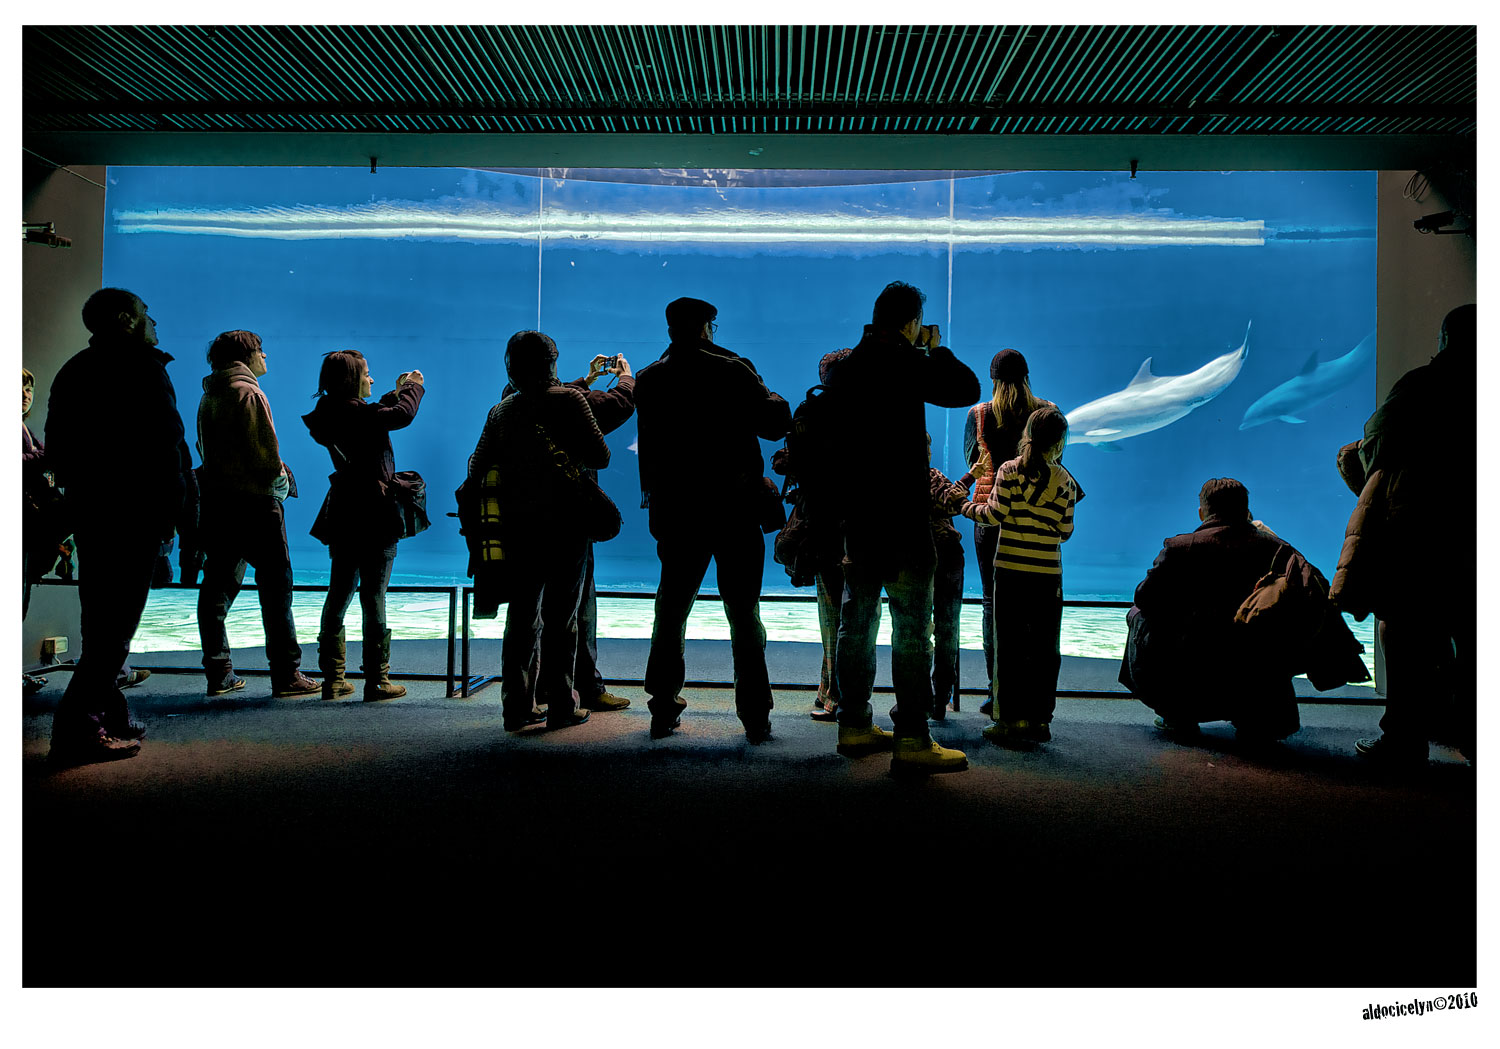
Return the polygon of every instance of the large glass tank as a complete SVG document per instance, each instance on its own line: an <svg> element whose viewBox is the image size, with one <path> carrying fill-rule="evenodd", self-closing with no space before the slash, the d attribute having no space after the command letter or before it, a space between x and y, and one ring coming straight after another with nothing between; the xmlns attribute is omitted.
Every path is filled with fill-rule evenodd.
<svg viewBox="0 0 1500 1049"><path fill-rule="evenodd" d="M1375 403L1375 174L1371 172L1084 173L1016 171L936 177L907 173L589 172L585 178L477 169L128 168L109 168L104 281L141 293L155 316L191 442L207 344L222 329L256 330L268 351L267 395L302 497L287 504L288 533L299 583L326 580L326 550L307 535L333 467L297 417L311 408L322 354L356 348L368 357L379 395L403 370L421 368L429 391L414 425L394 435L397 466L425 475L434 527L401 545L394 583L463 582L467 553L448 510L485 417L504 385L503 344L515 330L539 327L557 340L561 378L582 376L593 354L623 352L637 372L666 348L664 304L685 295L717 304L720 343L754 361L769 386L795 405L813 383L823 353L855 344L883 285L901 279L926 291L926 318L989 391L988 360L1006 346L1027 356L1033 390L1068 412L1073 428L1065 461L1086 491L1063 562L1067 598L1127 599L1167 536L1196 527L1196 491L1209 476L1236 476L1249 487L1253 512L1331 576L1353 498L1334 471L1334 450L1356 436ZM621 536L596 551L600 589L653 590L659 573L639 496L632 420L608 438L614 457L601 482L625 513ZM963 474L963 410L928 409L934 464L953 478ZM851 497L878 501L880 462L850 471ZM767 543L766 591L792 592Z"/></svg>

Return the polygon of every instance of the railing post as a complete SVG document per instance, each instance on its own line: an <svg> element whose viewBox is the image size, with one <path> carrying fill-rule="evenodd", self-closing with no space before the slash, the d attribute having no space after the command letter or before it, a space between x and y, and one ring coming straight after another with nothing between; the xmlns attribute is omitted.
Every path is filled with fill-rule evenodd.
<svg viewBox="0 0 1500 1049"><path fill-rule="evenodd" d="M455 586L449 589L448 641L446 667L447 677L445 698L452 698L454 694L455 650L457 623L457 604L460 587Z"/></svg>
<svg viewBox="0 0 1500 1049"><path fill-rule="evenodd" d="M469 694L470 672L470 618L469 597L470 587L462 587L462 669L461 697L468 698Z"/></svg>

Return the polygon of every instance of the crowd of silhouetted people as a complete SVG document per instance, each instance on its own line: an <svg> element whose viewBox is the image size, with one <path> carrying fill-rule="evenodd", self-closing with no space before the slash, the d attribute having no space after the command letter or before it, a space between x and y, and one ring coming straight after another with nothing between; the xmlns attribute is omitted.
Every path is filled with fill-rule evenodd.
<svg viewBox="0 0 1500 1049"><path fill-rule="evenodd" d="M711 561L731 634L735 709L751 744L770 740L772 699L760 610L767 534L794 584L815 586L823 657L812 718L836 724L839 753L890 753L892 771L943 772L967 768L966 754L932 739L959 691L959 625L966 557L953 517L969 517L981 582L988 742L1023 751L1050 742L1061 660L1062 554L1085 491L1063 462L1069 422L1055 404L1032 394L1026 357L1004 348L989 362L990 394L924 320L922 291L898 281L880 291L859 342L821 358L816 383L796 407L768 388L752 362L720 345L717 308L686 297L665 307L669 347L636 375L622 355L594 356L582 378L560 381L557 344L541 331L518 331L505 345L506 388L486 418L457 498L479 618L506 613L500 665L503 730L563 729L630 704L606 689L598 663L594 546L619 534L623 515L597 481L612 457L605 436L635 416L641 497L661 565L644 684L654 740L681 726L686 624ZM317 634L318 681L305 675L292 612L293 577L282 502L297 493L263 389L269 354L256 332L229 330L213 339L197 413L195 466L148 306L131 292L106 287L82 306L89 346L65 362L50 386L44 446L26 426L36 383L23 369L23 616L33 583L49 570L71 575L76 549L83 650L53 717L51 761L67 766L134 756L144 735L122 692L150 675L127 664L131 641L174 542L186 577L200 573L197 616L208 697L240 691L225 622L249 566L254 567L273 696L342 699L357 691L346 675L345 613L359 594L364 701L397 699L385 597L400 540L428 526L421 476L396 469L390 434L416 421L426 380L414 369L377 399L366 357L349 349L324 355L314 409L300 418L333 467L311 534L329 547L330 580ZM1464 430L1475 360L1475 306L1448 314L1433 363L1407 373L1336 462L1357 500L1333 583L1251 512L1246 486L1227 476L1201 486L1197 528L1169 539L1135 592L1120 680L1157 713L1156 726L1171 739L1192 738L1202 722L1227 721L1252 742L1281 740L1300 728L1293 676L1304 673L1319 690L1369 678L1342 612L1377 616L1387 659L1387 707L1380 737L1356 744L1372 761L1421 764L1434 738L1474 758L1473 613L1432 545L1473 551L1473 432ZM933 466L924 406L966 407L964 476L952 480ZM872 707L883 593L891 620L891 729L877 724ZM760 441L784 442L773 457L767 477Z"/></svg>

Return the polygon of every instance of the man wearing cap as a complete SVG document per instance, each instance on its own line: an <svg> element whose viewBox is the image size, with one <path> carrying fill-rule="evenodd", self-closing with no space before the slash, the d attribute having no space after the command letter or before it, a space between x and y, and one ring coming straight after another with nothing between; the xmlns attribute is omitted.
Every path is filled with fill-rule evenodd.
<svg viewBox="0 0 1500 1049"><path fill-rule="evenodd" d="M871 322L849 356L830 367L826 389L837 399L838 435L856 477L867 469L879 482L869 485L876 498L851 489L844 514L844 589L836 656L839 697L839 752L850 756L877 751L892 751L892 771L954 772L968 767L964 753L934 743L926 721L933 702L929 649L936 553L930 520L932 502L924 404L959 408L973 403L981 393L976 375L940 343L937 326L922 326L924 294L912 285L894 281L877 296ZM882 589L888 595L892 622L892 677L897 701L892 713L895 735L874 724L870 702L875 677L876 643Z"/></svg>
<svg viewBox="0 0 1500 1049"><path fill-rule="evenodd" d="M770 737L771 692L765 658L765 632L758 612L765 552L761 522L767 494L759 439L782 440L791 426L788 402L768 389L751 362L714 343L716 308L702 299L678 298L665 308L670 344L658 360L644 367L636 379L639 467L643 499L662 566L645 680L653 739L670 735L687 703L678 695L685 678L684 650L686 622L711 560L731 633L736 709L749 740L759 744Z"/></svg>

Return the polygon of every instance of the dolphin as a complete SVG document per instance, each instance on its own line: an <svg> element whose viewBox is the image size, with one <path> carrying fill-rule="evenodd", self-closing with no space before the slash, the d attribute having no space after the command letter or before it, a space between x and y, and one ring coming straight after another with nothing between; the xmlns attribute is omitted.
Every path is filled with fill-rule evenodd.
<svg viewBox="0 0 1500 1049"><path fill-rule="evenodd" d="M1086 443L1101 446L1165 427L1220 394L1238 375L1247 356L1250 327L1248 322L1244 341L1240 347L1218 357L1192 372L1175 376L1156 376L1151 371L1152 358L1147 357L1130 383L1123 389L1082 405L1067 414L1070 444Z"/></svg>
<svg viewBox="0 0 1500 1049"><path fill-rule="evenodd" d="M1278 419L1291 424L1303 424L1306 411L1327 399L1339 389L1367 373L1376 353L1376 333L1372 331L1345 355L1320 364L1316 350L1311 354L1297 375L1275 387L1257 400L1247 409L1239 426L1240 431Z"/></svg>

